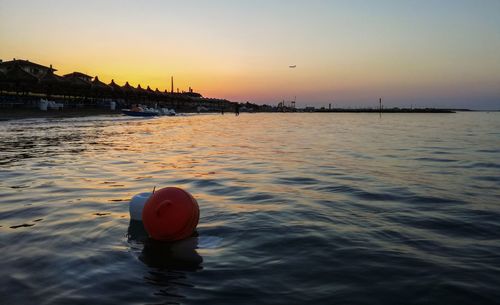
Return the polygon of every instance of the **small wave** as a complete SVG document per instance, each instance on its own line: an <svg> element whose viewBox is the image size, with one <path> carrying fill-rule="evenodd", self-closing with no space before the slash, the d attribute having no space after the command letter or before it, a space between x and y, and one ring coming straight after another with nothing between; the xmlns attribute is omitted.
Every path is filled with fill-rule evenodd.
<svg viewBox="0 0 500 305"><path fill-rule="evenodd" d="M403 201L405 197L396 194L390 193L383 193L369 192L361 190L358 190L353 193L353 195L361 199L371 201Z"/></svg>
<svg viewBox="0 0 500 305"><path fill-rule="evenodd" d="M21 228L34 226L36 224L30 224L22 223L24 224L10 226L11 229L14 229Z"/></svg>
<svg viewBox="0 0 500 305"><path fill-rule="evenodd" d="M495 182L500 182L500 176L474 176L473 179L482 181Z"/></svg>
<svg viewBox="0 0 500 305"><path fill-rule="evenodd" d="M311 185L318 184L321 182L318 180L313 178L305 177L292 177L288 178L278 178L277 181L278 183L287 184L292 183L290 184L299 185Z"/></svg>
<svg viewBox="0 0 500 305"><path fill-rule="evenodd" d="M483 153L500 153L500 149L478 149L480 150L476 150L476 152Z"/></svg>
<svg viewBox="0 0 500 305"><path fill-rule="evenodd" d="M440 162L448 163L455 162L459 162L459 160L452 159L440 158L422 157L418 158L413 159L417 161L432 162L437 162L442 163Z"/></svg>
<svg viewBox="0 0 500 305"><path fill-rule="evenodd" d="M500 164L491 162L477 162L472 164L472 167L479 168L487 168L500 169Z"/></svg>

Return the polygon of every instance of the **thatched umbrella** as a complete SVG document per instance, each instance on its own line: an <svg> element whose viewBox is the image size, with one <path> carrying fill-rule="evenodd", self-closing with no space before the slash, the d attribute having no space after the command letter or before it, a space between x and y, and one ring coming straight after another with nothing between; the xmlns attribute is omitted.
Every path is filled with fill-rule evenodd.
<svg viewBox="0 0 500 305"><path fill-rule="evenodd" d="M160 91L159 90L157 87L154 92L155 96L162 99L165 95Z"/></svg>
<svg viewBox="0 0 500 305"><path fill-rule="evenodd" d="M140 94L145 95L143 94L147 93L145 89L141 87L141 86L139 83L136 89L136 91Z"/></svg>
<svg viewBox="0 0 500 305"><path fill-rule="evenodd" d="M22 92L27 92L34 88L38 82L38 78L22 69L19 65L15 64L9 71L8 70L5 76L6 80L5 81L11 85L17 93Z"/></svg>
<svg viewBox="0 0 500 305"><path fill-rule="evenodd" d="M122 85L122 89L125 91L133 92L136 90L134 90L135 88L129 84L128 80L123 87Z"/></svg>
<svg viewBox="0 0 500 305"><path fill-rule="evenodd" d="M66 83L63 77L54 74L52 70L48 70L46 74L40 79L39 83L40 87L45 94L49 97L56 92L61 91L62 91L62 88Z"/></svg>
<svg viewBox="0 0 500 305"><path fill-rule="evenodd" d="M91 90L94 96L100 98L106 97L110 96L112 89L112 88L98 79L98 76L95 76L95 77L91 84Z"/></svg>
<svg viewBox="0 0 500 305"><path fill-rule="evenodd" d="M87 97L89 93L91 86L91 82L85 80L79 77L74 74L71 74L64 77L69 87L70 93L69 95L78 96L82 96Z"/></svg>
<svg viewBox="0 0 500 305"><path fill-rule="evenodd" d="M122 90L125 96L126 101L127 100L135 98L136 94L136 89L129 84L128 81L127 81L125 85L121 87Z"/></svg>
<svg viewBox="0 0 500 305"><path fill-rule="evenodd" d="M156 107L157 105L157 100L153 90L149 87L151 86L147 86L147 88L141 90L144 92L143 94L147 100L156 102Z"/></svg>
<svg viewBox="0 0 500 305"><path fill-rule="evenodd" d="M115 98L121 98L123 94L122 87L115 83L114 80L115 79L112 79L110 84L108 84L112 91L112 96Z"/></svg>
<svg viewBox="0 0 500 305"><path fill-rule="evenodd" d="M136 89L135 88L137 95L141 101L145 101L147 97L147 92L146 90L142 88L140 84L139 83Z"/></svg>

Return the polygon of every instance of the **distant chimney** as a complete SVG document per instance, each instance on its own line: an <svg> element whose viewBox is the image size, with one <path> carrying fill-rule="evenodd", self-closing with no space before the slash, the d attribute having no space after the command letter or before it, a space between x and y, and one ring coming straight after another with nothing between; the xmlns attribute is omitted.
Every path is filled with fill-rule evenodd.
<svg viewBox="0 0 500 305"><path fill-rule="evenodd" d="M50 69L52 69L52 64L50 64Z"/></svg>
<svg viewBox="0 0 500 305"><path fill-rule="evenodd" d="M173 76L171 76L171 93L174 93L174 85Z"/></svg>

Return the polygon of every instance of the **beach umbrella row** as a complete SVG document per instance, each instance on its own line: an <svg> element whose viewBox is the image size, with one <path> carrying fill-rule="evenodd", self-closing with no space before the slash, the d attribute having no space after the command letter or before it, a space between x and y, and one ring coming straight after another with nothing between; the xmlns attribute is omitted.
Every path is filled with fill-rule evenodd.
<svg viewBox="0 0 500 305"><path fill-rule="evenodd" d="M81 73L74 73L63 76L56 75L53 70L49 70L43 77L39 78L27 72L17 65L5 73L0 72L0 89L6 91L27 93L32 92L45 94L48 96L60 95L87 98L108 98L123 99L126 101L136 101L140 102L155 101L174 101L178 104L179 102L192 100L189 96L182 94L160 91L157 87L154 91L150 86L143 88L139 83L136 88L127 82L122 86L118 85L113 79L109 84L104 83L96 76L92 81L88 81L86 77L80 77Z"/></svg>

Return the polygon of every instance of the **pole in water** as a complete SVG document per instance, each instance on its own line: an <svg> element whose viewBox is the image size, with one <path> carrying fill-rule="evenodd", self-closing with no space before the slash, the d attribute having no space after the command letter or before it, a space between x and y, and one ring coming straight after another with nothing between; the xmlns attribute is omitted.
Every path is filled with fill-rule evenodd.
<svg viewBox="0 0 500 305"><path fill-rule="evenodd" d="M379 116L381 119L382 109L382 98L379 98Z"/></svg>

